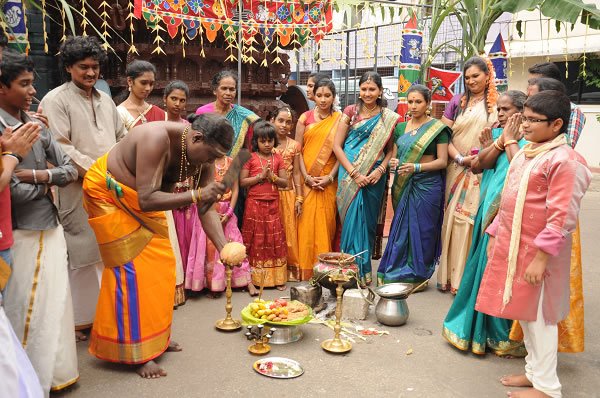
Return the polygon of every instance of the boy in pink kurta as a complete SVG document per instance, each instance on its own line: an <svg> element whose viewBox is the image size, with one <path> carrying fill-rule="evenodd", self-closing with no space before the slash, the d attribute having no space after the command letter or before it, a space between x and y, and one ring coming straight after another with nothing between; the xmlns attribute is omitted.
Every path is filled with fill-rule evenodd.
<svg viewBox="0 0 600 398"><path fill-rule="evenodd" d="M565 135L570 113L570 103L567 96L556 91L545 91L529 98L525 104L522 128L529 143L512 159L497 217L486 231L494 238L490 240L490 254L477 299L476 310L494 316L521 321L527 352L525 374L505 377L500 380L505 386L532 387L526 390L508 393L510 397L561 397L561 386L556 373L557 359L557 323L566 317L569 311L569 282L571 235L575 228L581 200L591 181L591 174L583 158L569 146Z"/></svg>

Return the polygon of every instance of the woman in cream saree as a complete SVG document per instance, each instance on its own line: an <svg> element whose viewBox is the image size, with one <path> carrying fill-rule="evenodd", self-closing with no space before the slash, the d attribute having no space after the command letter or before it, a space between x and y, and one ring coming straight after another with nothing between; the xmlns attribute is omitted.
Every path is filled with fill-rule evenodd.
<svg viewBox="0 0 600 398"><path fill-rule="evenodd" d="M450 290L454 295L459 287L470 247L475 217L479 206L479 198L481 174L476 174L476 153L479 147L479 135L483 128L491 126L497 119L496 101L498 95L493 80L493 68L490 62L478 57L473 57L466 62L464 68L464 76L467 93L453 97L441 120L452 128L452 135L449 147L449 158L455 160L446 169L446 188L445 192L446 206L442 230L442 251L437 276L437 288L444 291Z"/></svg>

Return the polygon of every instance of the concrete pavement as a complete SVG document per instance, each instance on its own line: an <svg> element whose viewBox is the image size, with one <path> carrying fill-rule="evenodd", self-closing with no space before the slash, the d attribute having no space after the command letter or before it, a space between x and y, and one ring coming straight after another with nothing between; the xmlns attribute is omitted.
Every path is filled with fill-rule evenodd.
<svg viewBox="0 0 600 398"><path fill-rule="evenodd" d="M204 296L190 300L174 313L173 338L185 348L181 353L167 353L158 361L169 372L167 377L154 380L143 380L127 367L103 362L87 354L86 343L79 343L78 349L81 378L76 387L54 396L67 398L174 397L296 397L300 396L391 397L504 397L506 389L497 381L501 375L523 372L524 361L520 359L502 359L491 354L481 357L455 350L441 336L441 325L453 298L431 287L426 291L412 296L407 300L411 312L408 324L396 328L377 325L373 312L363 324L367 327L374 326L391 332L388 336L368 337L368 342L357 342L350 353L340 356L328 354L319 347L321 341L332 336L333 332L324 326L311 324L303 326L304 338L296 343L274 346L269 355L286 357L299 361L306 373L297 379L287 380L270 379L253 372L252 365L257 358L247 352L248 343L242 333L225 334L214 330L214 321L224 316L225 297L213 301ZM584 199L581 218L584 276L586 347L583 354L559 354L559 376L563 385L563 397L600 397L600 319L596 312L600 305L600 271L597 265L600 257L600 192L589 192ZM235 292L233 299L235 315L251 300L247 293ZM272 299L281 295L277 290L267 290L265 296Z"/></svg>

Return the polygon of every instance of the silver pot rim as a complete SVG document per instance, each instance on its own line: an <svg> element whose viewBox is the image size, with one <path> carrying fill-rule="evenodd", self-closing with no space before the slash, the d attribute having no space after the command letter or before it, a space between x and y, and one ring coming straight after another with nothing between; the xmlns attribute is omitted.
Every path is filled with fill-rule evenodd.
<svg viewBox="0 0 600 398"><path fill-rule="evenodd" d="M391 299L406 299L410 294L413 288L412 284L398 282L400 283L390 283L379 286L374 289L375 293L382 298Z"/></svg>

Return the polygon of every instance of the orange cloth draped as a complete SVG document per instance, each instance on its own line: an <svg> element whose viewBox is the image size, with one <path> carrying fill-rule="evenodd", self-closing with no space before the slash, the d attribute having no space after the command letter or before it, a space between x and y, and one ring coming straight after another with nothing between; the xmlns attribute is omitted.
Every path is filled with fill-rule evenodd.
<svg viewBox="0 0 600 398"><path fill-rule="evenodd" d="M175 260L169 239L165 212L140 212L137 192L113 179L107 169L108 154L104 154L86 173L83 184L84 196L84 206L88 213L90 224L95 233L105 266L89 348L90 353L103 360L129 364L144 363L162 354L168 348L173 311L173 299L175 292Z"/></svg>
<svg viewBox="0 0 600 398"><path fill-rule="evenodd" d="M584 306L582 276L581 245L579 222L577 228L572 235L572 245L570 269L570 312L566 319L558 323L558 334L559 338L558 347L558 352L573 353L584 352ZM510 340L523 341L523 333L519 322L514 321L510 334Z"/></svg>
<svg viewBox="0 0 600 398"><path fill-rule="evenodd" d="M304 200L302 213L298 220L299 274L301 280L309 280L313 274L313 268L319 254L332 251L332 244L336 230L336 219L337 209L336 204L337 178L335 182L325 187L325 191L313 190L304 184ZM335 112L323 121L309 125L304 132L302 154L305 167L308 174L312 176L323 176L331 172L336 162L335 156L333 152L333 140L342 112Z"/></svg>
<svg viewBox="0 0 600 398"><path fill-rule="evenodd" d="M300 280L300 272L298 262L298 249L297 220L295 208L296 194L294 187L293 175L294 159L299 155L300 151L299 143L288 137L285 148L274 150L282 156L288 180L288 188L278 190L280 198L279 203L281 218L286 236L287 250L288 279L295 280Z"/></svg>

